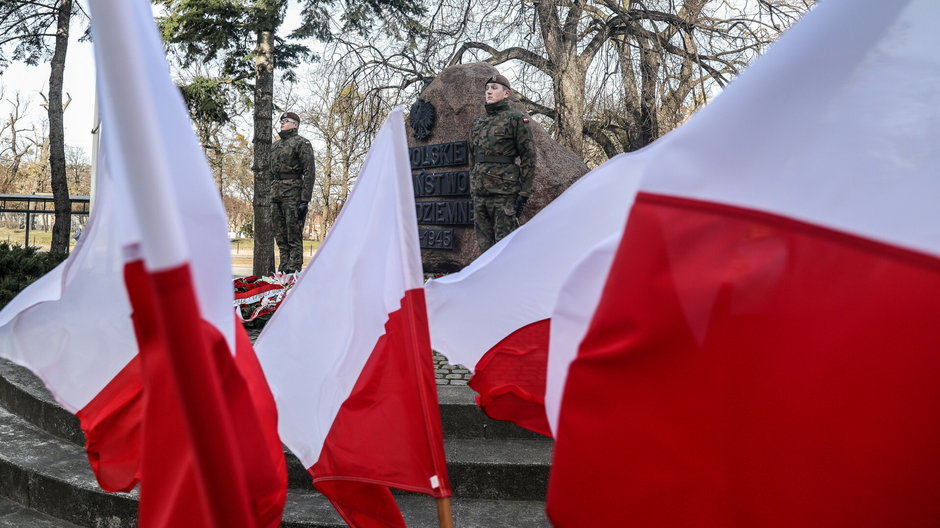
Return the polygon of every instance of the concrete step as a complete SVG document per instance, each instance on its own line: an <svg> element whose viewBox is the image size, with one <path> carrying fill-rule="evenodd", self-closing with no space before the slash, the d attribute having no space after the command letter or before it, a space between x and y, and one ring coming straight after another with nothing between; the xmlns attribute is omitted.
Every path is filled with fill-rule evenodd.
<svg viewBox="0 0 940 528"><path fill-rule="evenodd" d="M82 447L51 435L0 407L0 496L39 512L80 526L108 528L124 528L136 526L137 492L125 493L107 493L98 488Z"/></svg>
<svg viewBox="0 0 940 528"><path fill-rule="evenodd" d="M495 439L508 438L531 439L543 439L547 437L517 426L509 422L490 419L479 409L474 400L476 393L467 386L455 386L439 385L438 390L438 399L440 403L443 433L445 438L478 438Z"/></svg>
<svg viewBox="0 0 940 528"><path fill-rule="evenodd" d="M82 448L68 441L55 437L0 407L0 498L0 527L44 528L81 526L93 528L131 528L136 526L137 490L128 493L106 493L99 489L89 468ZM548 526L544 513L544 503L540 501L509 501L466 498L455 484L454 514L457 526L464 528L514 526L523 528ZM328 527L344 525L327 500L315 490L289 489L283 521L285 527ZM410 527L436 527L436 504L433 498L417 494L399 493L395 496Z"/></svg>
<svg viewBox="0 0 940 528"><path fill-rule="evenodd" d="M27 369L0 357L0 406L51 434L83 446L85 442L84 434L81 430L78 418L58 404L40 379Z"/></svg>
<svg viewBox="0 0 940 528"><path fill-rule="evenodd" d="M0 528L82 528L77 525L54 518L23 506L10 500L0 497Z"/></svg>
<svg viewBox="0 0 940 528"><path fill-rule="evenodd" d="M458 496L487 499L518 500L544 500L552 449L551 440L508 423L488 419L474 403L472 390L458 386L439 386L438 391L445 436L445 448L452 485ZM84 437L76 417L59 406L39 379L28 370L5 360L0 360L0 404L16 415L48 433L67 440L78 446L84 446ZM287 452L289 481L292 487L311 488L310 477L297 459Z"/></svg>
<svg viewBox="0 0 940 528"><path fill-rule="evenodd" d="M454 493L458 496L485 499L526 500L545 501L553 446L551 439L537 439L463 440L445 439L445 448L448 464L448 472Z"/></svg>
<svg viewBox="0 0 940 528"><path fill-rule="evenodd" d="M480 499L519 500L544 500L546 492L553 445L552 441L544 438L528 439L456 439L446 438L445 445L448 473L455 496ZM287 452L289 486L293 488L312 489L311 478L298 459Z"/></svg>
<svg viewBox="0 0 940 528"><path fill-rule="evenodd" d="M57 404L42 382L30 371L4 359L0 359L0 405L51 433L80 445L84 445L84 437L76 417ZM440 385L438 391L444 437L463 439L477 438L494 439L506 438L541 439L545 437L509 423L490 419L474 403L474 392L469 387Z"/></svg>
<svg viewBox="0 0 940 528"><path fill-rule="evenodd" d="M533 501L508 501L452 498L452 507L454 525L460 528L538 528L550 526L545 514L544 503ZM347 526L325 498L314 491L293 490L289 495L282 526L286 528L306 528L311 527L338 528ZM394 495L407 525L412 528L432 528L438 526L436 499L424 495L409 493L403 493Z"/></svg>

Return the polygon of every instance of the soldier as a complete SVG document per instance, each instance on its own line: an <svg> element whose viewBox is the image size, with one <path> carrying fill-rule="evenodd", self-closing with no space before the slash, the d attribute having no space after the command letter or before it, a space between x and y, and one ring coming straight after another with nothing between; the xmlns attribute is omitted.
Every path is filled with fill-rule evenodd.
<svg viewBox="0 0 940 528"><path fill-rule="evenodd" d="M510 86L508 81L503 75L497 75L487 80L485 86L485 112L476 117L472 125L470 136L471 193L473 198L475 231L479 248L482 253L519 226L518 219L532 191L536 153L528 116L509 105Z"/></svg>
<svg viewBox="0 0 940 528"><path fill-rule="evenodd" d="M272 210L274 233L280 256L279 271L286 273L297 272L302 268L303 248L302 231L312 193L314 181L314 154L310 141L297 134L300 118L295 112L285 112L280 119L280 139L273 144L272 148L270 172L272 183Z"/></svg>

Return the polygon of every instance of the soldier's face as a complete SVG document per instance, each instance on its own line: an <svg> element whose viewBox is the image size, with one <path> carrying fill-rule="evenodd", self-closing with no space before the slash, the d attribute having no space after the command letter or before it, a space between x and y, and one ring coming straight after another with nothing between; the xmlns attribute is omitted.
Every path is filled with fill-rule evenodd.
<svg viewBox="0 0 940 528"><path fill-rule="evenodd" d="M485 99L487 104L495 103L506 99L509 95L510 91L502 85L497 83L487 83L485 86Z"/></svg>
<svg viewBox="0 0 940 528"><path fill-rule="evenodd" d="M297 128L298 124L297 122L290 119L280 119L280 131L284 131L292 129Z"/></svg>

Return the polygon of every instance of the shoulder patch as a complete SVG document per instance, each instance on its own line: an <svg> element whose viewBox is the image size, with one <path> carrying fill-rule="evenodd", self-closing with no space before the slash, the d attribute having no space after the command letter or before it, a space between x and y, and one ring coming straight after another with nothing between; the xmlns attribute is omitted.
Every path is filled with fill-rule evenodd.
<svg viewBox="0 0 940 528"><path fill-rule="evenodd" d="M529 119L525 117L522 120L522 121L524 124L528 124L529 123Z"/></svg>

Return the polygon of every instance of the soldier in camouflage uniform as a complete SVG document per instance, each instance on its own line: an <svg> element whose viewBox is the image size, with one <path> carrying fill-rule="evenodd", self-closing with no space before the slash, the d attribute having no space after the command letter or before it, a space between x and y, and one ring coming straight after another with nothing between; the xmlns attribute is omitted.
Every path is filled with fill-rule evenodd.
<svg viewBox="0 0 940 528"><path fill-rule="evenodd" d="M532 191L536 153L528 116L509 105L510 86L508 80L501 74L488 79L485 85L486 111L475 118L471 128L470 139L471 192L474 203L474 219L476 236L480 250L484 252L519 226L518 218Z"/></svg>
<svg viewBox="0 0 940 528"><path fill-rule="evenodd" d="M280 139L273 144L271 157L270 172L272 187L272 210L274 233L280 256L279 271L287 273L300 271L302 267L303 249L302 231L312 193L314 181L314 154L310 141L298 135L299 116L292 112L285 112L280 119Z"/></svg>

